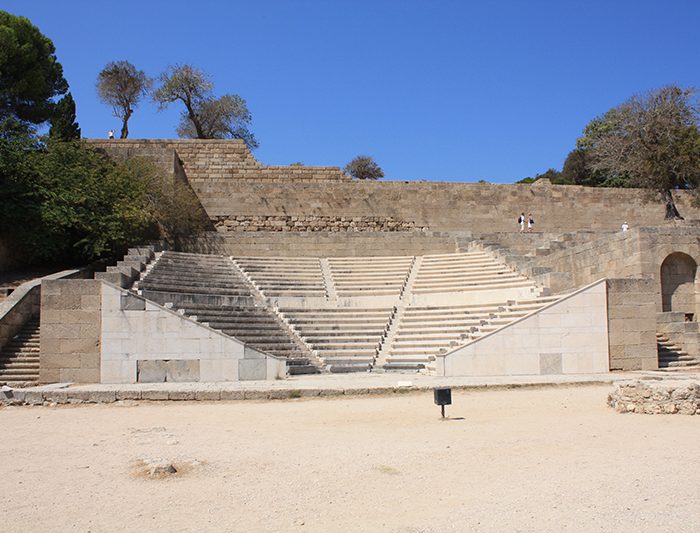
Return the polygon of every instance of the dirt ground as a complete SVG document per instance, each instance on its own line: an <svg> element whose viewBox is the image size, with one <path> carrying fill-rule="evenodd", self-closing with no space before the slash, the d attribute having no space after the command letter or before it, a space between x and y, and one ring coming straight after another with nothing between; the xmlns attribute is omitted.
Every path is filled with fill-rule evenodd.
<svg viewBox="0 0 700 533"><path fill-rule="evenodd" d="M430 394L261 402L216 402L130 403L66 407L17 407L0 409L0 523L3 531L432 531L700 531L700 417L618 414L604 405L609 386L582 387L466 392L454 393L448 421L442 421ZM162 460L173 464L179 472L151 477L144 466Z"/></svg>

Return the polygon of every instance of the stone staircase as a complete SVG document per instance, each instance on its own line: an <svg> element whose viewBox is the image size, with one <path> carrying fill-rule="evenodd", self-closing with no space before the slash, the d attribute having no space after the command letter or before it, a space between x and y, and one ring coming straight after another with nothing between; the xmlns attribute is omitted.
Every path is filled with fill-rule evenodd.
<svg viewBox="0 0 700 533"><path fill-rule="evenodd" d="M326 297L327 292L320 262L318 258L255 257L234 257L233 259L236 264L248 277L258 290L266 297L307 297L311 296Z"/></svg>
<svg viewBox="0 0 700 533"><path fill-rule="evenodd" d="M291 327L319 358L330 373L341 373L371 370L375 363L377 355L381 347L393 309L389 308L330 308L318 309L296 308L281 308L280 313Z"/></svg>
<svg viewBox="0 0 700 533"><path fill-rule="evenodd" d="M25 324L19 332L0 353L0 384L6 384L12 386L30 386L38 383L39 377L40 344L39 323L37 318Z"/></svg>
<svg viewBox="0 0 700 533"><path fill-rule="evenodd" d="M696 357L690 355L679 346L671 341L666 335L657 332L658 362L660 370L696 370L700 369L700 360Z"/></svg>
<svg viewBox="0 0 700 533"><path fill-rule="evenodd" d="M399 296L405 283L414 260L414 256L401 256L383 257L340 258L329 258L329 264L336 294L340 298L346 298L370 296Z"/></svg>
<svg viewBox="0 0 700 533"><path fill-rule="evenodd" d="M662 312L657 314L657 341L659 369L671 371L688 370L696 371L700 370L700 329L696 321L687 320L684 312Z"/></svg>
<svg viewBox="0 0 700 533"><path fill-rule="evenodd" d="M189 317L231 336L258 350L287 359L289 374L319 373L319 362L303 343L299 341L276 314L254 291L249 282L228 257L165 251L136 286L143 296L162 304L169 304Z"/></svg>

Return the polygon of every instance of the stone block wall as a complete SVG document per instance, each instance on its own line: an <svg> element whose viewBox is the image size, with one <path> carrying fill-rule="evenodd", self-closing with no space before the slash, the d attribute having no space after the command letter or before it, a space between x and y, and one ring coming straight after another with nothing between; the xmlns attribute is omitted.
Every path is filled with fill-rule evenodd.
<svg viewBox="0 0 700 533"><path fill-rule="evenodd" d="M208 253L239 256L291 256L324 257L379 256L392 255L403 256L448 253L457 252L454 236L448 233L430 233L419 231L366 231L362 232L342 231L335 232L323 231L305 232L235 231L224 233L210 233L187 244L187 251L198 253Z"/></svg>
<svg viewBox="0 0 700 533"><path fill-rule="evenodd" d="M193 187L209 216L305 215L354 217L378 216L413 222L432 231L468 231L473 233L518 232L517 217L521 211L532 211L536 221L535 231L568 232L582 230L618 230L622 221L626 220L634 227L663 224L665 212L663 202L644 191L632 189L612 189L557 185L453 183L407 181L329 181L314 183L287 181L245 183L238 180L193 183ZM687 204L687 195L676 192L680 208L689 218L700 217L700 210Z"/></svg>
<svg viewBox="0 0 700 533"><path fill-rule="evenodd" d="M610 370L653 370L658 368L658 359L656 333L656 313L654 297L655 288L653 280L647 279L610 279L606 281L608 294L607 309L609 328L609 340Z"/></svg>
<svg viewBox="0 0 700 533"><path fill-rule="evenodd" d="M101 282L96 280L44 280L41 287L40 354L40 383L62 382L100 383L101 321Z"/></svg>
<svg viewBox="0 0 700 533"><path fill-rule="evenodd" d="M641 252L640 231L632 230L624 234L620 232L609 234L604 234L596 239L552 253L546 256L536 257L531 263L531 267L528 274L535 275L538 271L547 270L560 273L568 273L560 285L550 287L556 292L572 289L595 281L605 277L619 278L630 277L639 277L644 275L641 260Z"/></svg>
<svg viewBox="0 0 700 533"><path fill-rule="evenodd" d="M293 232L316 232L320 231L343 232L389 232L422 230L412 222L396 220L391 217L348 217L309 215L303 216L275 215L271 216L260 215L256 216L224 216L214 217L214 227L221 233L248 231Z"/></svg>
<svg viewBox="0 0 700 533"><path fill-rule="evenodd" d="M175 150L183 170L210 218L245 216L383 217L428 228L432 231L469 231L474 233L517 232L516 218L520 212L533 212L536 231L563 232L583 229L616 230L625 219L634 227L662 224L666 212L659 196L643 190L596 188L552 185L544 179L532 184L499 185L479 183L457 183L410 181L376 181L352 180L337 167L266 166L255 160L242 141L232 140L87 140L94 146L112 153L147 156L160 150ZM676 190L675 195L680 211L688 218L700 218L700 208L692 206L692 195Z"/></svg>
<svg viewBox="0 0 700 533"><path fill-rule="evenodd" d="M125 139L105 140L91 139L86 141L93 147L103 150L111 156L120 157L140 156L145 157L155 157L165 161L161 153L167 150L175 153L191 184L196 187L201 184L222 185L232 180L257 180L271 182L301 181L305 182L346 181L351 180L337 167L313 166L266 166L257 161L242 140L164 140ZM170 162L170 173L174 164Z"/></svg>
<svg viewBox="0 0 700 533"><path fill-rule="evenodd" d="M102 287L102 338L103 342L101 364L103 383L124 383L170 381L200 381L207 382L275 379L286 376L286 361L252 349L239 341L166 308L109 284L105 283Z"/></svg>
<svg viewBox="0 0 700 533"><path fill-rule="evenodd" d="M164 381L226 381L274 379L286 376L286 361L257 351L239 341L111 284L98 280L44 280L41 290L41 329L40 382L109 383L126 383Z"/></svg>

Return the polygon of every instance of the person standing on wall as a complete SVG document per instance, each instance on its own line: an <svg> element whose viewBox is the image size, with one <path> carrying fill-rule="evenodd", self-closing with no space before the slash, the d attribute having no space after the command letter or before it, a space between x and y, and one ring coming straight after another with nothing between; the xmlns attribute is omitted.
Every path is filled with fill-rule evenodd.
<svg viewBox="0 0 700 533"><path fill-rule="evenodd" d="M533 228L535 222L532 216L532 213L528 213L527 225L528 231L528 232L532 232L532 228Z"/></svg>
<svg viewBox="0 0 700 533"><path fill-rule="evenodd" d="M526 221L524 212L522 212L518 219L518 223L520 227L520 231L521 233L524 231L525 227L525 221Z"/></svg>

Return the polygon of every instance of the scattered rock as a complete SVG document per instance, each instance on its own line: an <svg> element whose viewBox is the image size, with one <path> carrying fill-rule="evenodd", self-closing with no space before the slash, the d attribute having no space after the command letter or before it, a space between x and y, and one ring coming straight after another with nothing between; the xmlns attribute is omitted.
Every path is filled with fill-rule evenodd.
<svg viewBox="0 0 700 533"><path fill-rule="evenodd" d="M668 414L682 414L689 415L700 414L700 381L696 379L681 379L677 378L657 381L640 381L626 382L617 384L614 391L608 395L607 404L618 412L623 413Z"/></svg>

